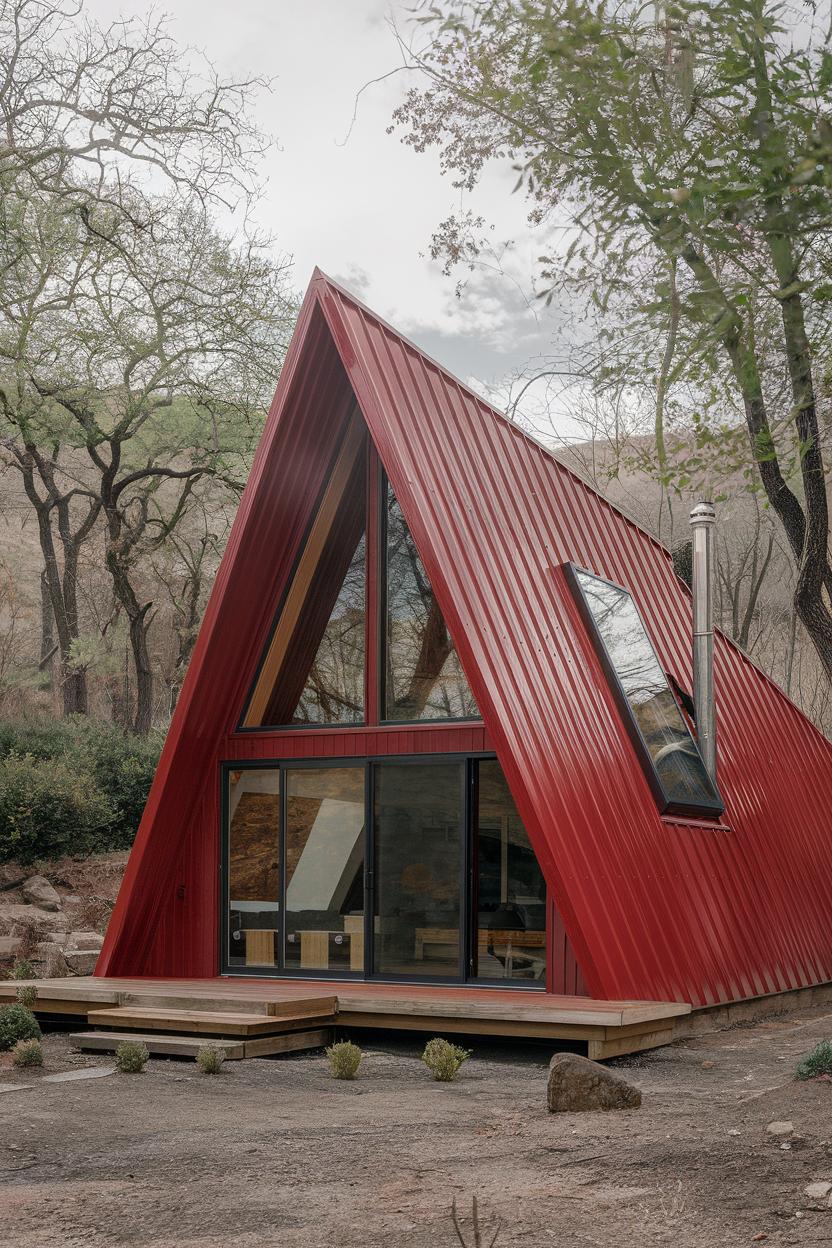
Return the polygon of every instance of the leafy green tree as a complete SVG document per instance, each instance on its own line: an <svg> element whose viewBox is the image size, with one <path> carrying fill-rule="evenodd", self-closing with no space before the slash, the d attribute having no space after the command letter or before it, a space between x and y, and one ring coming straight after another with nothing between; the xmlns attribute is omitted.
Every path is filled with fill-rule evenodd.
<svg viewBox="0 0 832 1248"><path fill-rule="evenodd" d="M439 145L444 166L464 188L472 188L494 156L514 159L536 222L557 223L569 241L562 251L540 258L545 295L565 286L581 292L638 346L632 352L610 350L602 377L649 367L659 383L656 435L661 472L673 472L663 441L662 405L670 385L690 381L707 406L696 427L699 449L718 443L720 457L742 458L750 479L778 517L796 565L794 605L827 673L832 679L832 575L823 434L817 407L824 397L832 308L832 120L832 54L813 5L797 10L759 0L680 1L648 8L628 1L612 6L597 0L450 0L421 8L420 19L429 39L409 55L428 80L411 90L395 117L416 150ZM477 261L477 223L462 217L442 223L433 244L448 263Z"/></svg>

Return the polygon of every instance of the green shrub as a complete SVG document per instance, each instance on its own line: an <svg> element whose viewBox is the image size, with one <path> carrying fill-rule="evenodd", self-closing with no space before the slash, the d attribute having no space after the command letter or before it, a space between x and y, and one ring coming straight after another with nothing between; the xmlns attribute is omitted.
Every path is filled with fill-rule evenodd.
<svg viewBox="0 0 832 1248"><path fill-rule="evenodd" d="M147 1047L141 1042L128 1040L120 1043L116 1050L115 1058L117 1069L122 1073L140 1073L150 1057Z"/></svg>
<svg viewBox="0 0 832 1248"><path fill-rule="evenodd" d="M203 1074L218 1075L225 1060L225 1050L213 1044L205 1044L200 1047L197 1054L197 1065Z"/></svg>
<svg viewBox="0 0 832 1248"><path fill-rule="evenodd" d="M797 1079L806 1080L818 1077L823 1075L832 1076L832 1041L825 1040L818 1043L812 1051L798 1064L795 1074Z"/></svg>
<svg viewBox="0 0 832 1248"><path fill-rule="evenodd" d="M14 1004L0 1008L0 1052L11 1050L19 1040L32 1039L40 1039L41 1031L37 1021L31 1010L22 1004Z"/></svg>
<svg viewBox="0 0 832 1248"><path fill-rule="evenodd" d="M12 1051L13 1066L21 1068L43 1066L43 1051L39 1039L33 1039L19 1040Z"/></svg>
<svg viewBox="0 0 832 1248"><path fill-rule="evenodd" d="M132 844L158 760L161 738L155 734L145 739L125 734L113 725L76 715L63 720L36 721L24 724L0 723L0 861L15 859L26 865L40 858L55 858L66 852L78 856L127 848Z"/></svg>
<svg viewBox="0 0 832 1248"><path fill-rule="evenodd" d="M436 1081L449 1082L454 1080L461 1066L471 1055L471 1051L459 1047L441 1038L434 1038L427 1042L422 1056L422 1060L431 1072Z"/></svg>
<svg viewBox="0 0 832 1248"><path fill-rule="evenodd" d="M24 984L17 988L16 996L19 1003L31 1011L34 1009L38 996L37 987L33 984Z"/></svg>
<svg viewBox="0 0 832 1248"><path fill-rule="evenodd" d="M11 754L0 761L0 860L16 859L25 866L40 858L53 858L65 853L89 854L104 840L113 818L113 809L104 794L91 784L88 776L78 771L65 759L39 760L30 755Z"/></svg>
<svg viewBox="0 0 832 1248"><path fill-rule="evenodd" d="M12 967L11 978L18 980L30 980L35 978L35 973L33 965L29 960L24 958L16 961Z"/></svg>
<svg viewBox="0 0 832 1248"><path fill-rule="evenodd" d="M348 1041L342 1041L332 1045L325 1050L329 1059L332 1076L337 1079L352 1080L357 1074L362 1058L362 1052L358 1045Z"/></svg>

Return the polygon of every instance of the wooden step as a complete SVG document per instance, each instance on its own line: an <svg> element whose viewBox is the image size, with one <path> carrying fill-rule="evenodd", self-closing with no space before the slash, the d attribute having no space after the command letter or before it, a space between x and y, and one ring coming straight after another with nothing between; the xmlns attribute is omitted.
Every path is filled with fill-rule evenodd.
<svg viewBox="0 0 832 1248"><path fill-rule="evenodd" d="M265 1015L290 1015L294 1017L311 1017L315 1018L334 1015L337 1011L337 998L334 994L320 995L299 995L271 1001L245 996L215 996L208 994L177 992L164 993L154 990L125 992L120 994L112 1004L140 1008L247 1013Z"/></svg>
<svg viewBox="0 0 832 1248"><path fill-rule="evenodd" d="M270 1056L282 1053L297 1052L305 1050L324 1047L332 1043L335 1033L332 1026L315 1029L282 1033L245 1041L245 1057L249 1058Z"/></svg>
<svg viewBox="0 0 832 1248"><path fill-rule="evenodd" d="M155 1033L96 1031L70 1034L70 1040L74 1047L87 1051L114 1052L123 1041L143 1042L151 1055L196 1058L200 1048L210 1043L224 1050L227 1060L263 1057L324 1047L332 1041L334 1034L332 1026L247 1039L210 1038L198 1035L170 1035Z"/></svg>
<svg viewBox="0 0 832 1248"><path fill-rule="evenodd" d="M144 1034L135 1032L91 1032L70 1034L70 1041L75 1048L88 1051L115 1052L120 1044L127 1041L144 1043L151 1054L162 1056L178 1056L196 1058L198 1051L208 1042L203 1036ZM241 1060L245 1055L245 1046L243 1040L216 1039L210 1042L223 1049L227 1060Z"/></svg>
<svg viewBox="0 0 832 1248"><path fill-rule="evenodd" d="M116 1008L90 1010L87 1015L88 1023L92 1026L167 1032L180 1032L194 1034L232 1036L256 1036L279 1033L308 1027L313 1023L327 1024L334 1021L334 1015L285 1014L277 1015L243 1012L169 1009L124 1006Z"/></svg>

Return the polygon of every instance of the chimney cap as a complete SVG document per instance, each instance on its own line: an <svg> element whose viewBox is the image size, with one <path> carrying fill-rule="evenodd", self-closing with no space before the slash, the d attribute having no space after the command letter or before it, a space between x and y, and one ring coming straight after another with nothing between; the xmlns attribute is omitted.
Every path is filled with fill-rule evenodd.
<svg viewBox="0 0 832 1248"><path fill-rule="evenodd" d="M714 524L716 516L715 508L712 502L708 500L699 500L690 511L689 522L692 526L699 525Z"/></svg>

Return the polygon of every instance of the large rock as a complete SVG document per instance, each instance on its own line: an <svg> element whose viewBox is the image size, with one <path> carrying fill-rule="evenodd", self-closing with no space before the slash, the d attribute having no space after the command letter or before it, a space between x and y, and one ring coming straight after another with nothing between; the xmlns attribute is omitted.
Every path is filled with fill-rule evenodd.
<svg viewBox="0 0 832 1248"><path fill-rule="evenodd" d="M59 912L47 912L33 905L16 903L0 904L0 933L20 937L31 936L35 938L56 931L66 930L66 918Z"/></svg>
<svg viewBox="0 0 832 1248"><path fill-rule="evenodd" d="M93 975L99 955L99 951L70 951L65 949L63 953L64 960L71 974L81 976Z"/></svg>
<svg viewBox="0 0 832 1248"><path fill-rule="evenodd" d="M48 880L44 876L36 875L26 880L20 888L25 901L43 910L50 911L57 911L61 909L61 900L60 896Z"/></svg>
<svg viewBox="0 0 832 1248"><path fill-rule="evenodd" d="M96 932L86 931L76 931L69 934L65 943L66 952L99 952L103 945L103 937Z"/></svg>
<svg viewBox="0 0 832 1248"><path fill-rule="evenodd" d="M642 1102L641 1092L604 1066L576 1054L568 1053L557 1053L550 1063L547 1091L548 1112L575 1112L639 1108Z"/></svg>
<svg viewBox="0 0 832 1248"><path fill-rule="evenodd" d="M61 946L57 944L48 944L43 947L44 978L61 978L69 976L71 972L63 954Z"/></svg>
<svg viewBox="0 0 832 1248"><path fill-rule="evenodd" d="M23 946L23 942L19 937L4 936L0 936L0 959L9 959L15 957L21 950Z"/></svg>

